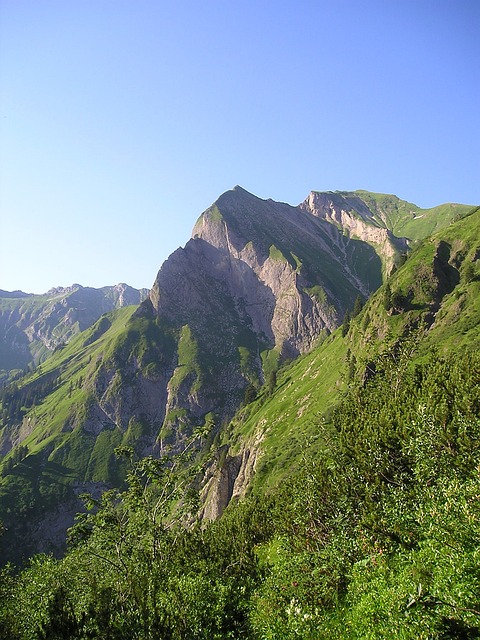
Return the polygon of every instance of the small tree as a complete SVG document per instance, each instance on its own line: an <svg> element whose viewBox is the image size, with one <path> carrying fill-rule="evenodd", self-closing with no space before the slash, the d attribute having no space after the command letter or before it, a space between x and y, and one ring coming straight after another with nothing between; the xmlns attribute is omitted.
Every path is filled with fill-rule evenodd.
<svg viewBox="0 0 480 640"><path fill-rule="evenodd" d="M352 315L352 317L355 317L359 315L363 307L363 301L362 296L358 295L355 300Z"/></svg>
<svg viewBox="0 0 480 640"><path fill-rule="evenodd" d="M476 278L475 270L473 265L470 261L465 267L463 271L463 278L466 284L473 282Z"/></svg>
<svg viewBox="0 0 480 640"><path fill-rule="evenodd" d="M345 337L349 331L351 319L351 312L347 311L344 317L342 328L342 336Z"/></svg>
<svg viewBox="0 0 480 640"><path fill-rule="evenodd" d="M272 370L269 375L268 382L268 391L271 396L276 387L277 383L277 374L276 370Z"/></svg>
<svg viewBox="0 0 480 640"><path fill-rule="evenodd" d="M391 288L389 283L387 282L384 289L383 298L383 305L385 310L388 311L392 308L392 293Z"/></svg>
<svg viewBox="0 0 480 640"><path fill-rule="evenodd" d="M254 401L257 397L257 388L251 383L249 383L245 390L244 399L244 404L247 405Z"/></svg>

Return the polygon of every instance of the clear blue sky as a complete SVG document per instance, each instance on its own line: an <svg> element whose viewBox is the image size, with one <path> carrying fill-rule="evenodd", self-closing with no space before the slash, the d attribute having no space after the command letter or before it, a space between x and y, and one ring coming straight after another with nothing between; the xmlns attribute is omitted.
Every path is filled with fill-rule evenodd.
<svg viewBox="0 0 480 640"><path fill-rule="evenodd" d="M238 184L259 196L299 204L311 190L364 189L395 194L426 208L446 201L480 204L480 0L214 0L2 0L0 7L0 288L38 293L75 282L96 287L119 282L150 287L162 262L179 246L185 244L198 215L223 192Z"/></svg>

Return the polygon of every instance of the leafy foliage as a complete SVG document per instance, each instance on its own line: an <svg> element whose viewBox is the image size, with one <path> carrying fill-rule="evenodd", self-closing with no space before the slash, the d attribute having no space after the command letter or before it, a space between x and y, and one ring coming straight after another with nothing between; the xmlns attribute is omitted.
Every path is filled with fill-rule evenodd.
<svg viewBox="0 0 480 640"><path fill-rule="evenodd" d="M71 533L71 549L62 561L39 556L16 578L4 571L3 591L7 593L1 620L7 637L16 638L282 638L367 637L418 638L476 637L480 623L478 600L479 577L480 361L478 353L440 358L434 353L422 364L411 364L417 345L414 334L377 358L374 376L362 387L353 387L327 420L319 420L316 434L304 449L302 469L269 495L232 505L219 521L201 526L196 521L195 465L191 467L193 446L174 459L136 458L128 446L117 451L129 461L128 486L124 491L107 491L99 501L86 497L90 510L79 518Z"/></svg>
<svg viewBox="0 0 480 640"><path fill-rule="evenodd" d="M451 628L465 629L465 633L476 633L480 620L478 597L480 571L478 550L480 505L478 498L480 459L480 360L477 354L437 361L434 356L425 365L410 366L412 344L406 343L383 355L377 365L377 373L364 389L353 389L333 414L331 421L320 424L317 441L306 455L304 469L289 484L281 501L284 515L279 534L264 549L263 556L269 568L268 576L257 592L257 605L253 612L253 622L261 637L281 638L364 637L420 638L467 637L446 635Z"/></svg>

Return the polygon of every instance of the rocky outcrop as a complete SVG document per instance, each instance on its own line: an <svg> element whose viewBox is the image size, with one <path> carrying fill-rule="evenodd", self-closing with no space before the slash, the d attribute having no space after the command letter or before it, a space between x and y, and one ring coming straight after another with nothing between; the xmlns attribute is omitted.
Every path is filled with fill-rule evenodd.
<svg viewBox="0 0 480 640"><path fill-rule="evenodd" d="M385 218L380 215L378 211L372 211L366 203L356 194L343 194L328 192L318 192L312 191L303 203L299 205L301 209L309 212L316 217L330 222L351 238L356 238L373 246L384 264L385 271L388 275L398 261L400 256L408 251L407 238L397 238L386 226Z"/></svg>
<svg viewBox="0 0 480 640"><path fill-rule="evenodd" d="M289 357L305 352L323 330L330 332L341 322L344 313L358 294L367 295L381 283L380 263L370 248L345 238L336 228L302 208L260 199L237 187L225 194L199 218L193 230L191 241L172 255L163 266L152 289L151 300L157 314L172 317L182 316L182 322L189 322L194 315L201 316L217 306L219 298L228 299L227 307L236 311L259 338ZM359 247L367 256L371 273L369 277L357 270L352 256Z"/></svg>
<svg viewBox="0 0 480 640"><path fill-rule="evenodd" d="M248 384L261 385L264 380L264 358L272 349L282 358L293 358L311 349L319 336L330 333L338 326L358 295L366 296L381 284L381 262L374 250L365 242L347 237L334 225L302 208L255 197L238 186L223 195L200 216L185 247L175 251L162 266L153 285L148 302L143 304L139 313L164 320L177 331L177 352L169 362L173 377L157 393L167 398L163 428L169 436L184 429L187 423L201 423L206 414L214 413L220 422L232 415L243 399L244 390Z"/></svg>
<svg viewBox="0 0 480 640"><path fill-rule="evenodd" d="M246 443L241 452L235 455L229 455L229 445L225 445L218 450L215 457L210 466L206 470L200 495L203 506L200 515L203 520L214 520L221 516L231 500L239 500L246 495L252 479L258 462L261 456L261 442L264 434L257 433L252 441Z"/></svg>

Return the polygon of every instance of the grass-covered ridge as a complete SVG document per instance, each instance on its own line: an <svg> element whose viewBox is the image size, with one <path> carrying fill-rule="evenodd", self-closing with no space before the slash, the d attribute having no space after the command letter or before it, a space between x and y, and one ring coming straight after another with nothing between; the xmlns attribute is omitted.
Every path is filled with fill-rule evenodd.
<svg viewBox="0 0 480 640"><path fill-rule="evenodd" d="M27 294L20 292L11 293L0 291L0 333L4 336L0 343L0 381L17 378L21 370L30 370L47 358L57 348L62 348L75 335L91 326L103 313L131 304L138 304L148 294L147 290L136 290L124 284L96 289L75 284L70 287L53 289L43 295Z"/></svg>
<svg viewBox="0 0 480 640"><path fill-rule="evenodd" d="M362 190L358 190L353 193L359 196L371 210L375 217L379 220L398 237L406 237L414 241L422 240L468 214L472 209L471 205L448 203L425 209L401 199L394 195L375 193Z"/></svg>
<svg viewBox="0 0 480 640"><path fill-rule="evenodd" d="M327 415L352 385L362 384L371 374L373 364L380 354L390 349L394 352L397 344L413 331L418 336L412 358L419 363L432 348L442 355L468 350L478 350L480 346L480 241L478 235L480 224L480 211L475 211L422 243L382 288L378 290L348 323L323 341L311 352L278 371L274 390L267 384L262 388L256 400L240 411L231 423L225 442L229 442L233 455L247 442L260 441L260 457L252 488L261 492L279 484L285 476L296 472L302 466L302 453L308 441L315 436L318 416Z"/></svg>
<svg viewBox="0 0 480 640"><path fill-rule="evenodd" d="M29 521L63 501L74 500L73 486L92 481L105 483L118 482L120 470L113 453L114 446L121 443L124 436L114 425L108 425L106 433L102 431L97 435L87 432L82 426L94 401L92 383L95 376L96 364L123 332L137 307L126 307L103 317L89 329L73 338L69 344L54 353L31 374L21 379L13 389L8 387L3 391L1 441L5 443L20 436L22 444L13 447L2 460L2 476L0 480L0 518L15 536L15 514L21 514L25 529ZM7 531L4 542L8 546L11 534ZM23 555L29 549L17 549Z"/></svg>

